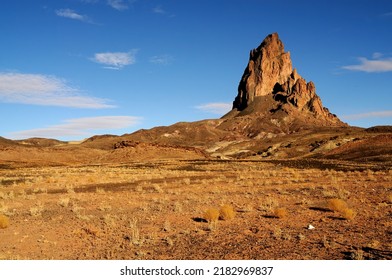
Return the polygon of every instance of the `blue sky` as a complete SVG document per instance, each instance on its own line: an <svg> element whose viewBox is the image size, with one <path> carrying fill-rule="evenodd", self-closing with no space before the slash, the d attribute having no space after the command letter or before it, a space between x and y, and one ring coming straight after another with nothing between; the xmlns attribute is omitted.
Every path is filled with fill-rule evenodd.
<svg viewBox="0 0 392 280"><path fill-rule="evenodd" d="M0 119L0 135L12 139L43 137L65 140L81 139L98 134L124 134L143 128L172 124L181 121L193 121L219 117L229 110L236 94L238 84L248 60L250 50L257 47L268 34L278 32L286 51L290 51L294 66L302 77L315 83L317 92L326 107L351 125L366 127L392 123L392 1L362 0L297 1L231 0L4 0L0 6Z"/></svg>

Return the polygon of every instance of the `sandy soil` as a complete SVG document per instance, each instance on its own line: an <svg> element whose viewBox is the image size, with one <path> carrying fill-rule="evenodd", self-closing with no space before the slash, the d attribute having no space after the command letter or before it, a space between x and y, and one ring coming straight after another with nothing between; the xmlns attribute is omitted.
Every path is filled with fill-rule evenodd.
<svg viewBox="0 0 392 280"><path fill-rule="evenodd" d="M373 170L331 161L329 165L305 164L299 161L276 161L172 160L151 162L143 161L126 164L79 165L50 167L23 167L15 168L5 165L0 168L0 214L9 218L9 225L0 231L0 259L392 259L392 169ZM219 210L223 204L232 206L235 215L233 219L210 221L205 220L205 212L212 208ZM343 209L333 210L331 199L338 199L346 204ZM315 229L308 229L311 224Z"/></svg>

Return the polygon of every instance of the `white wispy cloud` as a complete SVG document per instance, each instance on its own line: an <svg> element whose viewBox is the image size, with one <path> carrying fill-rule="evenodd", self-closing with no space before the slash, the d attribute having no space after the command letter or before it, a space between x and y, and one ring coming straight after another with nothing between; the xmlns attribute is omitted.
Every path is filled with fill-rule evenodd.
<svg viewBox="0 0 392 280"><path fill-rule="evenodd" d="M219 115L224 114L228 112L232 109L232 103L207 103L209 104L204 104L196 106L195 108L202 111L214 114L218 114Z"/></svg>
<svg viewBox="0 0 392 280"><path fill-rule="evenodd" d="M160 5L156 5L158 6L155 6L152 10L153 13L157 14L171 18L175 17L175 14L173 14L165 9Z"/></svg>
<svg viewBox="0 0 392 280"><path fill-rule="evenodd" d="M161 7L163 6L158 5L160 6L156 6L153 8L153 12L155 13L162 14L166 14L166 11Z"/></svg>
<svg viewBox="0 0 392 280"><path fill-rule="evenodd" d="M75 20L83 21L84 22L93 23L91 19L87 16L86 15L82 15L78 13L73 10L69 9L60 9L55 11L56 15L60 16L61 17L67 18Z"/></svg>
<svg viewBox="0 0 392 280"><path fill-rule="evenodd" d="M173 57L169 55L165 54L163 55L159 55L150 57L149 61L152 63L157 64L166 65L170 64L173 60Z"/></svg>
<svg viewBox="0 0 392 280"><path fill-rule="evenodd" d="M354 120L372 118L385 118L392 117L392 112L391 110L387 110L385 111L367 112L365 113L355 114L343 116L342 118L346 120Z"/></svg>
<svg viewBox="0 0 392 280"><path fill-rule="evenodd" d="M6 136L13 139L22 139L34 137L52 138L61 139L61 138L76 137L82 138L94 134L94 131L101 130L111 130L122 129L134 126L141 122L142 118L131 116L101 116L97 117L92 117L72 119L65 120L63 123L42 128L12 132Z"/></svg>
<svg viewBox="0 0 392 280"><path fill-rule="evenodd" d="M128 52L113 52L97 53L95 54L93 59L92 60L96 62L101 64L106 65L105 68L118 70L124 67L125 66L133 64L136 62L136 54L137 50L132 50Z"/></svg>
<svg viewBox="0 0 392 280"><path fill-rule="evenodd" d="M377 53L379 52L373 54L372 59L368 59L363 57L358 57L359 63L360 64L344 66L342 68L347 70L356 71L369 72L367 73L374 72L388 72L392 71L392 57L387 57L383 58L381 53Z"/></svg>
<svg viewBox="0 0 392 280"><path fill-rule="evenodd" d="M383 17L391 17L392 16L392 12L388 12L381 15Z"/></svg>
<svg viewBox="0 0 392 280"><path fill-rule="evenodd" d="M372 58L374 59L378 59L382 58L383 54L379 52L375 52L372 54Z"/></svg>
<svg viewBox="0 0 392 280"><path fill-rule="evenodd" d="M108 5L117 10L122 11L128 9L129 7L127 2L123 0L109 0L107 1Z"/></svg>
<svg viewBox="0 0 392 280"><path fill-rule="evenodd" d="M99 109L104 108L112 108L116 106L108 104L109 100L84 95L81 90L71 86L63 79L52 76L37 74L7 73L0 73L0 102L38 105L53 106Z"/></svg>

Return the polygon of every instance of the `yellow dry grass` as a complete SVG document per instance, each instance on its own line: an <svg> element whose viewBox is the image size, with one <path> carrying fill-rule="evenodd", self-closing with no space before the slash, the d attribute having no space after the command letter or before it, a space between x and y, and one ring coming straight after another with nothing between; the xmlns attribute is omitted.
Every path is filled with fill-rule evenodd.
<svg viewBox="0 0 392 280"><path fill-rule="evenodd" d="M212 223L218 221L220 213L218 209L212 208L208 208L204 213L203 218L209 222L210 223Z"/></svg>
<svg viewBox="0 0 392 280"><path fill-rule="evenodd" d="M346 209L347 209L347 203L341 199L337 198L332 198L334 199L329 199L327 203L327 206L331 211L340 212Z"/></svg>
<svg viewBox="0 0 392 280"><path fill-rule="evenodd" d="M277 207L274 211L274 216L280 219L283 219L287 217L288 213L287 209L282 207L278 208Z"/></svg>
<svg viewBox="0 0 392 280"><path fill-rule="evenodd" d="M235 212L232 206L226 204L222 206L221 207L219 211L219 217L223 220L230 220L234 218L235 216Z"/></svg>
<svg viewBox="0 0 392 280"><path fill-rule="evenodd" d="M347 204L344 200L336 198L332 199L330 199L327 204L329 209L335 212L336 212L340 213L343 219L350 220L354 219L356 217L356 213L354 210L349 208Z"/></svg>
<svg viewBox="0 0 392 280"><path fill-rule="evenodd" d="M4 229L8 227L9 225L9 218L7 216L0 214L0 229Z"/></svg>

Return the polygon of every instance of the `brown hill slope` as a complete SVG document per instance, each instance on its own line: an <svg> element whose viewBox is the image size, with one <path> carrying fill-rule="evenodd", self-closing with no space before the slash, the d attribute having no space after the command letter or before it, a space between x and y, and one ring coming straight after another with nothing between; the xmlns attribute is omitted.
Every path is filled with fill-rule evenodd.
<svg viewBox="0 0 392 280"><path fill-rule="evenodd" d="M0 147L12 146L17 145L17 143L9 139L2 137L0 137Z"/></svg>
<svg viewBox="0 0 392 280"><path fill-rule="evenodd" d="M34 137L35 138L31 138L22 140L16 140L15 142L23 145L41 147L48 147L55 146L63 144L65 144L68 142L60 141L55 139L51 139Z"/></svg>

